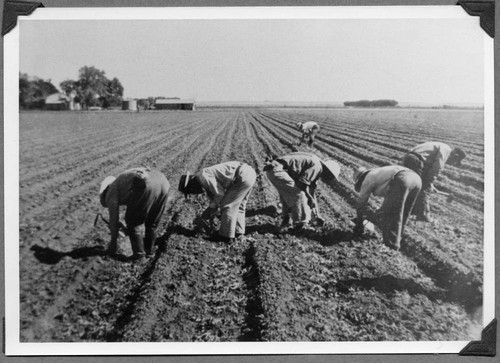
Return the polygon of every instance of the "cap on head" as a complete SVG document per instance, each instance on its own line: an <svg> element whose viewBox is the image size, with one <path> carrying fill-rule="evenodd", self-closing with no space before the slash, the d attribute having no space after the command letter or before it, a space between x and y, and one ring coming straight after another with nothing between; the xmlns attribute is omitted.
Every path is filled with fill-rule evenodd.
<svg viewBox="0 0 500 363"><path fill-rule="evenodd" d="M99 193L100 202L102 206L106 207L106 203L105 198L107 189L109 186L109 185L113 183L116 179L114 176L108 176L102 181L100 186Z"/></svg>
<svg viewBox="0 0 500 363"><path fill-rule="evenodd" d="M185 175L181 175L181 177L179 183L178 190L182 193L187 197L188 194L200 194L204 192L204 191L200 183L199 183L194 175L191 175L189 172Z"/></svg>
<svg viewBox="0 0 500 363"><path fill-rule="evenodd" d="M303 123L299 122L298 121L297 125L296 125L298 130L302 130L303 126Z"/></svg>
<svg viewBox="0 0 500 363"><path fill-rule="evenodd" d="M363 173L367 171L367 168L363 167L359 167L354 171L353 176L353 180L355 184L357 183L359 178Z"/></svg>
<svg viewBox="0 0 500 363"><path fill-rule="evenodd" d="M338 180L340 172L340 166L335 160L331 159L326 159L322 161L323 168L324 167L331 174L334 176L335 180Z"/></svg>
<svg viewBox="0 0 500 363"><path fill-rule="evenodd" d="M463 160L466 156L466 153L460 148L457 147L453 149L451 154L455 156L459 161Z"/></svg>

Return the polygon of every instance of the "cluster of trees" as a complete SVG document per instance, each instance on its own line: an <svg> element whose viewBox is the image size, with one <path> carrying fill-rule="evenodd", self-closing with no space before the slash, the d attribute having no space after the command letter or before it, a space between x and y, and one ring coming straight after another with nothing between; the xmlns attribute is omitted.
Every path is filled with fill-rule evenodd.
<svg viewBox="0 0 500 363"><path fill-rule="evenodd" d="M121 105L123 93L123 87L117 78L109 79L105 76L105 72L92 66L85 66L79 69L79 76L78 80L68 80L61 82L60 86L63 92L69 95L74 94L74 101L80 103L83 109L87 109L92 106L99 106L105 108Z"/></svg>
<svg viewBox="0 0 500 363"><path fill-rule="evenodd" d="M356 107L393 107L397 106L398 102L394 100L391 100L384 99L380 100L374 100L372 101L368 100L352 101L348 101L344 102L344 106L349 107L347 106Z"/></svg>
<svg viewBox="0 0 500 363"><path fill-rule="evenodd" d="M35 77L29 77L28 74L20 73L19 76L19 104L21 109L30 109L41 108L44 106L46 97L50 95L58 92L57 88L52 84L50 80L46 81L42 79Z"/></svg>
<svg viewBox="0 0 500 363"><path fill-rule="evenodd" d="M85 66L79 69L78 80L66 80L60 83L60 87L63 93L72 97L75 103L79 103L83 109L88 109L89 107L96 106L107 108L114 106L121 106L123 91L123 86L117 78L109 79L105 76L105 72L92 66ZM59 92L57 88L50 81L45 81L35 77L30 77L26 74L20 73L19 86L19 94L20 108L24 109L37 108L43 108L47 96Z"/></svg>

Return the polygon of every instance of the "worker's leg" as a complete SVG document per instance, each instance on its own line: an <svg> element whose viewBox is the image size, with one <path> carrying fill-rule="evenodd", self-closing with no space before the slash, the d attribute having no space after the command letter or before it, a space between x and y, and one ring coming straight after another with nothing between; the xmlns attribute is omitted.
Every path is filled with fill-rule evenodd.
<svg viewBox="0 0 500 363"><path fill-rule="evenodd" d="M219 235L229 238L234 238L238 221L240 221L244 233L245 222L244 224L245 210L241 211L240 207L242 203L245 209L248 197L256 179L256 172L249 166L244 165L240 168L239 175L235 177L235 181L229 186L220 204L221 214L221 224L219 230Z"/></svg>
<svg viewBox="0 0 500 363"><path fill-rule="evenodd" d="M267 171L267 176L271 183L275 186L279 193L281 198L284 202L284 206L283 210L290 210L292 219L294 223L301 223L305 224L310 222L311 216L311 210L307 203L307 199L305 194L301 189L297 187L294 180L290 177L288 173L278 167Z"/></svg>
<svg viewBox="0 0 500 363"><path fill-rule="evenodd" d="M407 186L405 184L404 180L396 175L394 179L390 182L388 191L384 200L382 207L382 224L383 240L384 244L391 248L398 250L400 247L400 243L403 226L403 218L406 199L409 193Z"/></svg>
<svg viewBox="0 0 500 363"><path fill-rule="evenodd" d="M145 236L144 243L145 251L147 255L151 255L157 235L157 228L164 213L166 206L170 186L166 178L162 183L158 196L152 205L148 213L145 224Z"/></svg>
<svg viewBox="0 0 500 363"><path fill-rule="evenodd" d="M405 203L403 218L403 229L402 233L404 233L404 229L410 214L412 211L416 202L418 196L421 190L422 185L421 178L417 174L413 172L408 171L403 173L406 181L406 184L409 189L409 193Z"/></svg>
<svg viewBox="0 0 500 363"><path fill-rule="evenodd" d="M246 205L251 194L252 188L255 183L256 179L256 174L254 169L249 166L245 166L245 169L241 168L241 175L242 179L247 181L251 186L241 202L239 206L238 213L237 222L236 226L235 233L243 235L245 234L245 230L246 222L245 224L246 214Z"/></svg>

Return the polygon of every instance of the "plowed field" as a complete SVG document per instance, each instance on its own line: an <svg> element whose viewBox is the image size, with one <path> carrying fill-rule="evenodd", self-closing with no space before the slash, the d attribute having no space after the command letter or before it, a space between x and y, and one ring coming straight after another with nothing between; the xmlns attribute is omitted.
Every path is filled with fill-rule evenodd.
<svg viewBox="0 0 500 363"><path fill-rule="evenodd" d="M138 342L177 341L334 341L471 340L481 328L483 256L484 144L482 111L452 110L319 110L259 109L206 110L191 112L171 112L21 113L20 118L20 292L21 342L133 341ZM232 244L213 243L194 233L192 219L206 207L205 196L187 201L176 191L180 174L232 159L246 162L261 172L266 155L288 153L299 138L294 124L307 120L317 121L323 128L311 152L335 158L342 166L340 181L334 190L321 182L317 191L321 211L328 222L323 229L299 233L278 234L278 195L263 173L258 180L247 207L247 237ZM440 195L433 196L434 223L410 221L399 253L385 247L378 232L354 238L350 221L355 215L355 194L351 179L353 169L360 165L370 167L398 163L404 152L415 144L429 140L443 141L466 150L468 155L461 168L447 166L436 186L456 197L450 204ZM104 222L93 226L96 213L108 214L100 207L97 195L101 179L135 166L150 166L163 171L172 184L167 210L160 227L155 256L142 263L129 263L103 254L110 235ZM121 253L131 255L129 239L121 239ZM381 202L371 199L373 212Z"/></svg>

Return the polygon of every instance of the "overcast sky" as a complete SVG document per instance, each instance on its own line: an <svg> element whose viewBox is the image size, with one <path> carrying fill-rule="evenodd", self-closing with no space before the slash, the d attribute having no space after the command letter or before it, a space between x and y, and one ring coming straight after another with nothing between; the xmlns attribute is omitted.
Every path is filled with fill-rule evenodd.
<svg viewBox="0 0 500 363"><path fill-rule="evenodd" d="M107 78L117 77L124 87L124 96L134 98L154 96L193 98L199 101L245 101L340 102L363 99L394 99L401 102L460 103L464 102L483 103L483 30L479 27L477 16L462 19L310 20L257 20L44 20L20 22L20 72L50 80L58 88L61 81L78 78L78 70L83 66L92 66L105 71Z"/></svg>

